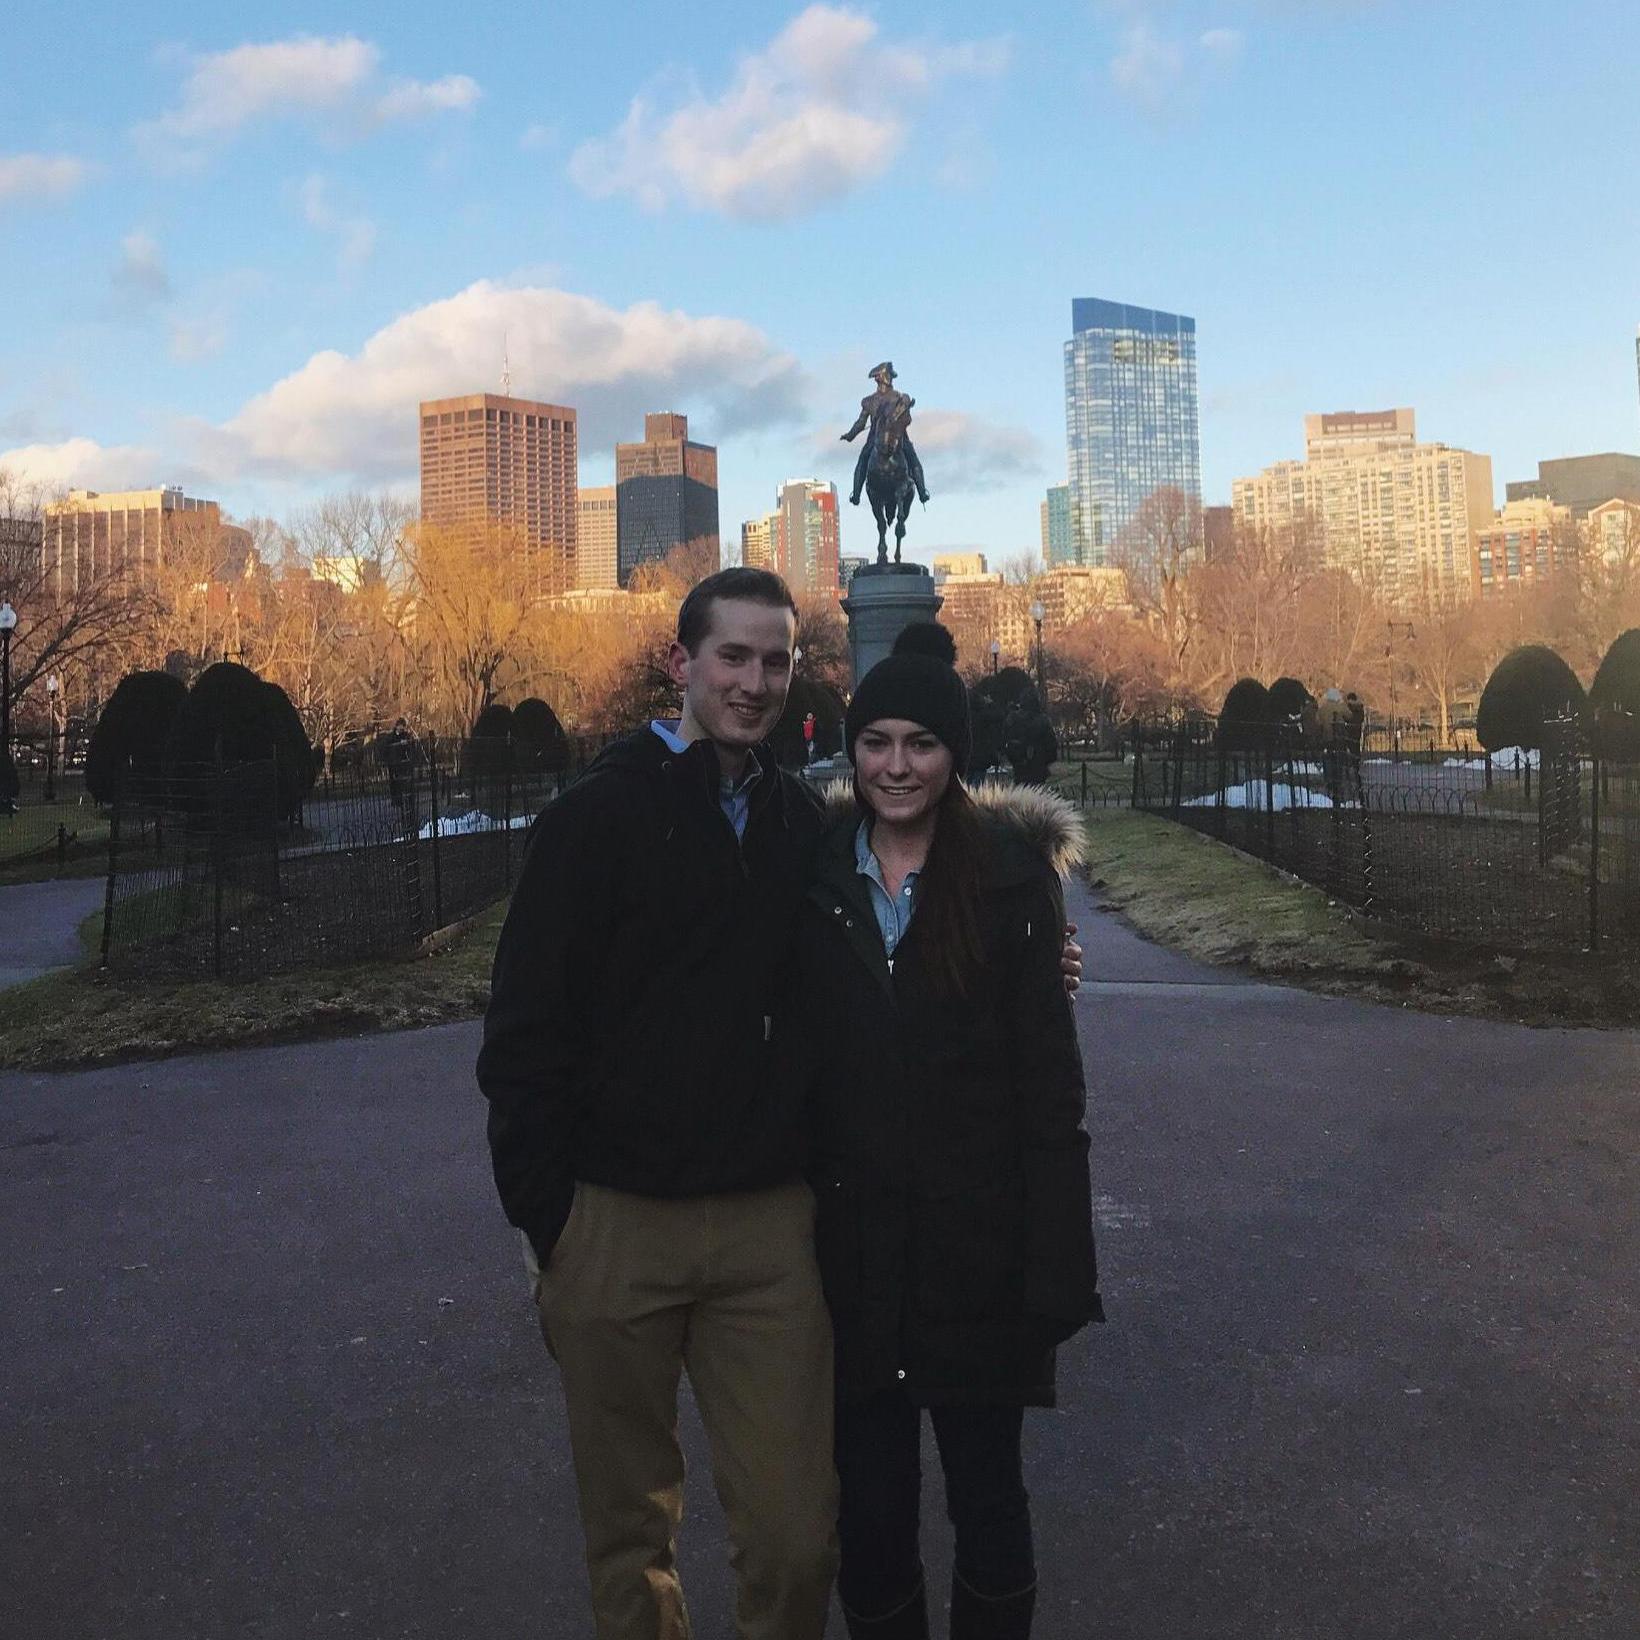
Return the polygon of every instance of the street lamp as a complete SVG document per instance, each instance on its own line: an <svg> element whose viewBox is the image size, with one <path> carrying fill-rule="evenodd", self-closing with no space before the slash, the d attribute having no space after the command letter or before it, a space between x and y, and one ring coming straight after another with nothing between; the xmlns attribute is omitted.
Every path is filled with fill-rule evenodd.
<svg viewBox="0 0 1640 1640"><path fill-rule="evenodd" d="M10 736L10 665L9 660L12 635L18 623L17 613L8 601L0 601L0 752L9 750Z"/></svg>
<svg viewBox="0 0 1640 1640"><path fill-rule="evenodd" d="M61 689L61 678L53 672L45 680L49 713L47 770L44 791L44 800L49 803L55 800L54 782L57 739L57 712L58 700Z"/></svg>
<svg viewBox="0 0 1640 1640"><path fill-rule="evenodd" d="M1045 685L1045 670L1043 644L1043 623L1046 611L1041 601L1037 600L1031 604L1029 612L1035 625L1036 637L1037 684L1041 707L1045 711L1047 707L1047 697Z"/></svg>
<svg viewBox="0 0 1640 1640"><path fill-rule="evenodd" d="M992 675L996 674L998 670L1001 645L997 638L993 638L989 644L990 664L990 670Z"/></svg>

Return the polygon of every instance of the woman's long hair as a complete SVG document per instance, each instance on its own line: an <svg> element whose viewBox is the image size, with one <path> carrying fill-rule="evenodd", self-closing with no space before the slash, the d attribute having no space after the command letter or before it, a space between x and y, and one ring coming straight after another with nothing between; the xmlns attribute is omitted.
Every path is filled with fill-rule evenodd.
<svg viewBox="0 0 1640 1640"><path fill-rule="evenodd" d="M955 767L937 809L937 820L929 853L918 880L915 916L937 985L954 996L966 995L984 958L978 911L985 856L984 839L979 813ZM856 785L857 796L862 805L869 808Z"/></svg>

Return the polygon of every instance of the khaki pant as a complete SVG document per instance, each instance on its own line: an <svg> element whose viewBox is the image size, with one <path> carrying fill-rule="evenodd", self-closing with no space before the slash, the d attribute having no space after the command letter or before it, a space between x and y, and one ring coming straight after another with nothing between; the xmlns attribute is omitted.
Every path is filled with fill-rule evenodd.
<svg viewBox="0 0 1640 1640"><path fill-rule="evenodd" d="M670 1200L638 1196L583 1183L536 1292L544 1336L562 1371L598 1640L688 1640L690 1628L675 1562L675 1538L682 1515L684 1463L677 1436L677 1393L681 1371L687 1370L709 1439L714 1482L726 1516L738 1586L737 1633L743 1640L808 1640L823 1633L836 1561L837 1486L833 1462L832 1340L813 1254L813 1193L801 1182L761 1192Z"/></svg>

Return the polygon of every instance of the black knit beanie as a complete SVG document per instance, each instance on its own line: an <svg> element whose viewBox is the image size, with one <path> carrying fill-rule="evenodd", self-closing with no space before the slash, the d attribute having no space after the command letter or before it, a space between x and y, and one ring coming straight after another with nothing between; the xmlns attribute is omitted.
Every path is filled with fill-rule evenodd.
<svg viewBox="0 0 1640 1640"><path fill-rule="evenodd" d="M902 653L889 656L872 668L862 680L847 709L845 721L846 745L851 762L857 737L870 723L883 719L899 719L917 723L934 733L952 752L958 774L966 770L972 745L967 687L952 666L923 653Z"/></svg>

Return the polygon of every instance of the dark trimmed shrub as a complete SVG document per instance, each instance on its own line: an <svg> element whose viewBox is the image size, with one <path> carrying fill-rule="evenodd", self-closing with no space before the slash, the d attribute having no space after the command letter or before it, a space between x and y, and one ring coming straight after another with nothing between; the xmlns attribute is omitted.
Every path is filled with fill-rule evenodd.
<svg viewBox="0 0 1640 1640"><path fill-rule="evenodd" d="M9 747L0 746L0 804L13 804L20 792L20 780Z"/></svg>
<svg viewBox="0 0 1640 1640"><path fill-rule="evenodd" d="M101 712L87 748L85 778L87 791L98 804L112 803L124 782L128 795L138 801L158 801L163 797L165 756L171 734L188 694L187 686L166 671L146 670L133 672L121 679Z"/></svg>
<svg viewBox="0 0 1640 1640"><path fill-rule="evenodd" d="M1582 713L1586 694L1570 666L1554 650L1542 645L1528 645L1512 651L1499 662L1483 690L1476 717L1476 739L1485 750L1494 751L1517 746L1527 749L1541 749L1544 720L1562 717L1569 712Z"/></svg>
<svg viewBox="0 0 1640 1640"><path fill-rule="evenodd" d="M298 759L286 712L294 713L282 691L263 682L253 671L236 663L216 662L198 677L176 717L167 751L166 770L174 803L202 819L218 813L228 830L262 831L295 812L311 778L311 762L304 733ZM277 764L277 787L270 788L250 770L218 787L211 777L219 770L254 764L273 766Z"/></svg>
<svg viewBox="0 0 1640 1640"><path fill-rule="evenodd" d="M1601 754L1626 761L1640 759L1640 628L1627 630L1614 640L1599 666L1588 693L1588 710L1591 730L1598 729Z"/></svg>
<svg viewBox="0 0 1640 1640"><path fill-rule="evenodd" d="M782 767L799 768L806 763L807 749L802 730L805 715L812 710L815 717L815 752L817 757L830 756L841 748L845 706L837 691L821 680L800 677L793 680L781 715L769 736L769 743L777 761Z"/></svg>
<svg viewBox="0 0 1640 1640"><path fill-rule="evenodd" d="M549 772L556 772L566 767L569 759L568 738L553 708L543 700L530 696L513 708L511 726L515 747L522 749L532 768Z"/></svg>
<svg viewBox="0 0 1640 1640"><path fill-rule="evenodd" d="M1302 721L1308 711L1316 705L1314 698L1301 681L1289 676L1279 677L1270 687L1266 699L1271 720L1278 723L1294 720Z"/></svg>
<svg viewBox="0 0 1640 1640"><path fill-rule="evenodd" d="M1241 678L1227 692L1221 707L1218 721L1220 743L1228 749L1243 749L1267 741L1271 718L1270 693L1257 679Z"/></svg>
<svg viewBox="0 0 1640 1640"><path fill-rule="evenodd" d="M316 772L314 752L298 713L281 686L265 681L262 686L269 696L270 710L278 728L277 750L280 797L285 817L293 817L312 788Z"/></svg>

